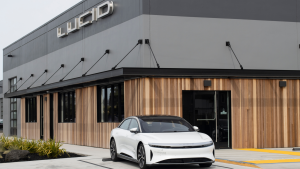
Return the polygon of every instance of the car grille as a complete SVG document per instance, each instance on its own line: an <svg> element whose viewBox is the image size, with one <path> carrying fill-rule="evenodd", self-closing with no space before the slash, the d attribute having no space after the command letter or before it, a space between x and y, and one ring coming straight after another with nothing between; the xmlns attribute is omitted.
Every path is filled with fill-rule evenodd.
<svg viewBox="0 0 300 169"><path fill-rule="evenodd" d="M213 161L207 158L183 158L181 159L169 159L158 162L159 163L198 163L207 162L211 162Z"/></svg>

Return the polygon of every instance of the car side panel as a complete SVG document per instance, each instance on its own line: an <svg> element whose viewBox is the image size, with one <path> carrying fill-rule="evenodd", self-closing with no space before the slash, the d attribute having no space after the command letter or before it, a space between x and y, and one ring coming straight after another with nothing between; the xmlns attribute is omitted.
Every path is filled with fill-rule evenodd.
<svg viewBox="0 0 300 169"><path fill-rule="evenodd" d="M128 155L130 155L130 152L128 147L129 141L127 137L130 132L130 131L122 129L120 129L119 135L120 147L120 151L118 151L119 154L124 153Z"/></svg>
<svg viewBox="0 0 300 169"><path fill-rule="evenodd" d="M122 139L123 141L122 130L124 129L116 128L114 130L113 128L112 135L112 137L115 139L117 150L118 155L123 148L123 143Z"/></svg>
<svg viewBox="0 0 300 169"><path fill-rule="evenodd" d="M128 144L128 149L129 151L127 152L131 153L129 155L133 157L135 159L137 159L137 147L140 140L139 133L136 134L134 133L129 132L128 136L127 134Z"/></svg>

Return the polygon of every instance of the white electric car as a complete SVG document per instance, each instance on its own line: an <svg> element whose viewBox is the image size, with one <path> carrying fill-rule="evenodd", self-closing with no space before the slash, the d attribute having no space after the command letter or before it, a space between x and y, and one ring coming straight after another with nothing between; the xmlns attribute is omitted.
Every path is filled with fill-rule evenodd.
<svg viewBox="0 0 300 169"><path fill-rule="evenodd" d="M210 167L215 160L214 153L215 148L212 140L208 135L198 132L198 127L192 127L187 121L182 118L174 116L133 116L127 118L116 128L111 131L110 148L111 160L116 161L120 158L138 163L140 168L143 169L150 165L161 164L199 164L200 167Z"/></svg>

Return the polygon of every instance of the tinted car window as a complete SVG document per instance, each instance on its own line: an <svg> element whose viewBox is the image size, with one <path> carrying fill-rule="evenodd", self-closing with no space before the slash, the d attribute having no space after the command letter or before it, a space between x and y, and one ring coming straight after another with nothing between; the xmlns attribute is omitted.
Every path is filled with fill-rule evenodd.
<svg viewBox="0 0 300 169"><path fill-rule="evenodd" d="M130 125L129 130L133 128L137 128L139 132L139 127L138 122L134 119L132 119Z"/></svg>
<svg viewBox="0 0 300 169"><path fill-rule="evenodd" d="M140 118L140 124L143 132L146 133L154 133L173 132L191 132L195 131L191 125L183 119L179 118L169 117L148 117L146 118Z"/></svg>
<svg viewBox="0 0 300 169"><path fill-rule="evenodd" d="M128 127L130 123L131 119L128 119L124 121L119 128L123 129L128 130Z"/></svg>

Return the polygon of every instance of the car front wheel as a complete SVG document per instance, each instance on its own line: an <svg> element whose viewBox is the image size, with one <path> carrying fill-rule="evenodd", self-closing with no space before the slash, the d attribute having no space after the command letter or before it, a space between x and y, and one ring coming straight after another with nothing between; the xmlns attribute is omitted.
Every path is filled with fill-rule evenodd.
<svg viewBox="0 0 300 169"><path fill-rule="evenodd" d="M114 139L112 139L110 145L110 153L112 161L118 161L117 153L116 144Z"/></svg>
<svg viewBox="0 0 300 169"><path fill-rule="evenodd" d="M141 169L145 169L147 168L146 161L146 155L145 150L143 144L140 144L138 148L137 158L139 166Z"/></svg>

